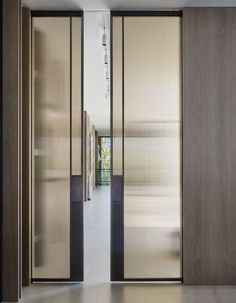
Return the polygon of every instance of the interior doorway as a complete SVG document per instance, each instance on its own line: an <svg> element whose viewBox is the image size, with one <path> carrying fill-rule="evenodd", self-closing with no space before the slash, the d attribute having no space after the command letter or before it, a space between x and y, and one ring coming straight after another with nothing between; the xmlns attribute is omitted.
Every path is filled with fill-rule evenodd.
<svg viewBox="0 0 236 303"><path fill-rule="evenodd" d="M87 183L87 197L84 203L84 238L85 248L84 255L85 283L88 285L93 284L110 283L110 91L110 11L87 11L84 16L85 20L84 33L85 40L84 49L85 56L84 69L85 80L84 85L84 91L85 95L84 102L84 108L86 112L87 121L86 126L86 137L85 154L87 158L85 171Z"/></svg>

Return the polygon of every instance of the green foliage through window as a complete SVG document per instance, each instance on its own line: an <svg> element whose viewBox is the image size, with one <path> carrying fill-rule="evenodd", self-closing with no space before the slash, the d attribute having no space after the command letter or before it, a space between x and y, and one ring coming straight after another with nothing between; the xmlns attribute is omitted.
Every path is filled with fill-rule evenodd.
<svg viewBox="0 0 236 303"><path fill-rule="evenodd" d="M98 148L98 181L99 185L109 185L110 183L110 141L110 137L100 137L100 141L99 139L100 144Z"/></svg>

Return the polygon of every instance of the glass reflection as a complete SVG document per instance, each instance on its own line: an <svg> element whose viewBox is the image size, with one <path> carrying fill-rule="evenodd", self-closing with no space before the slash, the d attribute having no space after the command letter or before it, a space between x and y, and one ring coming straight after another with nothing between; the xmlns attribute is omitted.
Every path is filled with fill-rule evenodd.
<svg viewBox="0 0 236 303"><path fill-rule="evenodd" d="M180 248L181 238L181 197L180 186L181 182L180 123L181 78L180 61L180 17L124 17L124 91L125 95L124 106L124 130L125 134L124 143L124 214L125 236L124 266L125 278L181 278L181 252Z"/></svg>
<svg viewBox="0 0 236 303"><path fill-rule="evenodd" d="M122 166L122 135L123 137L122 130L122 122L123 118L122 107L122 17L113 17L113 66L113 112L112 116L113 122L113 175L123 175Z"/></svg>
<svg viewBox="0 0 236 303"><path fill-rule="evenodd" d="M77 17L73 17L72 20L72 175L81 175L81 117L82 113L81 112L81 18Z"/></svg>
<svg viewBox="0 0 236 303"><path fill-rule="evenodd" d="M70 274L70 194L69 190L70 188L70 18L34 17L33 20L33 93L33 103L32 126L33 138L32 140L33 170L33 279L43 278L47 279L52 278L69 278Z"/></svg>

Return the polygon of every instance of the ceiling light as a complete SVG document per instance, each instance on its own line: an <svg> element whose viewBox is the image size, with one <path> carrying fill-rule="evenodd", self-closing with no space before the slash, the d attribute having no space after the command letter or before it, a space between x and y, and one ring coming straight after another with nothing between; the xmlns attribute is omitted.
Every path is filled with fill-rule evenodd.
<svg viewBox="0 0 236 303"><path fill-rule="evenodd" d="M107 46L107 41L106 28L105 17L103 14L103 31L102 40L102 44L103 46Z"/></svg>
<svg viewBox="0 0 236 303"><path fill-rule="evenodd" d="M103 46L107 46L107 36L105 32L105 28L104 27L104 32L102 36L102 44Z"/></svg>
<svg viewBox="0 0 236 303"><path fill-rule="evenodd" d="M105 48L104 62L106 64L108 64L108 58L107 49Z"/></svg>

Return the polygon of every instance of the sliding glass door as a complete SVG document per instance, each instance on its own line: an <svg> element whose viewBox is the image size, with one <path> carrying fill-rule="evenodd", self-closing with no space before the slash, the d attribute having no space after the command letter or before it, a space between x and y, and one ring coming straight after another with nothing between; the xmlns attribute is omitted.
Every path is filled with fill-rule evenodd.
<svg viewBox="0 0 236 303"><path fill-rule="evenodd" d="M112 21L112 188L112 213L111 274L111 280L178 280L182 278L181 249L182 234L181 229L181 118L181 18L176 14L146 14L130 12L126 14L113 12Z"/></svg>
<svg viewBox="0 0 236 303"><path fill-rule="evenodd" d="M32 190L32 280L72 280L79 281L83 280L83 203L82 190L83 186L82 177L82 112L83 108L82 97L82 14L78 13L72 16L61 13L40 13L34 12L32 19Z"/></svg>

